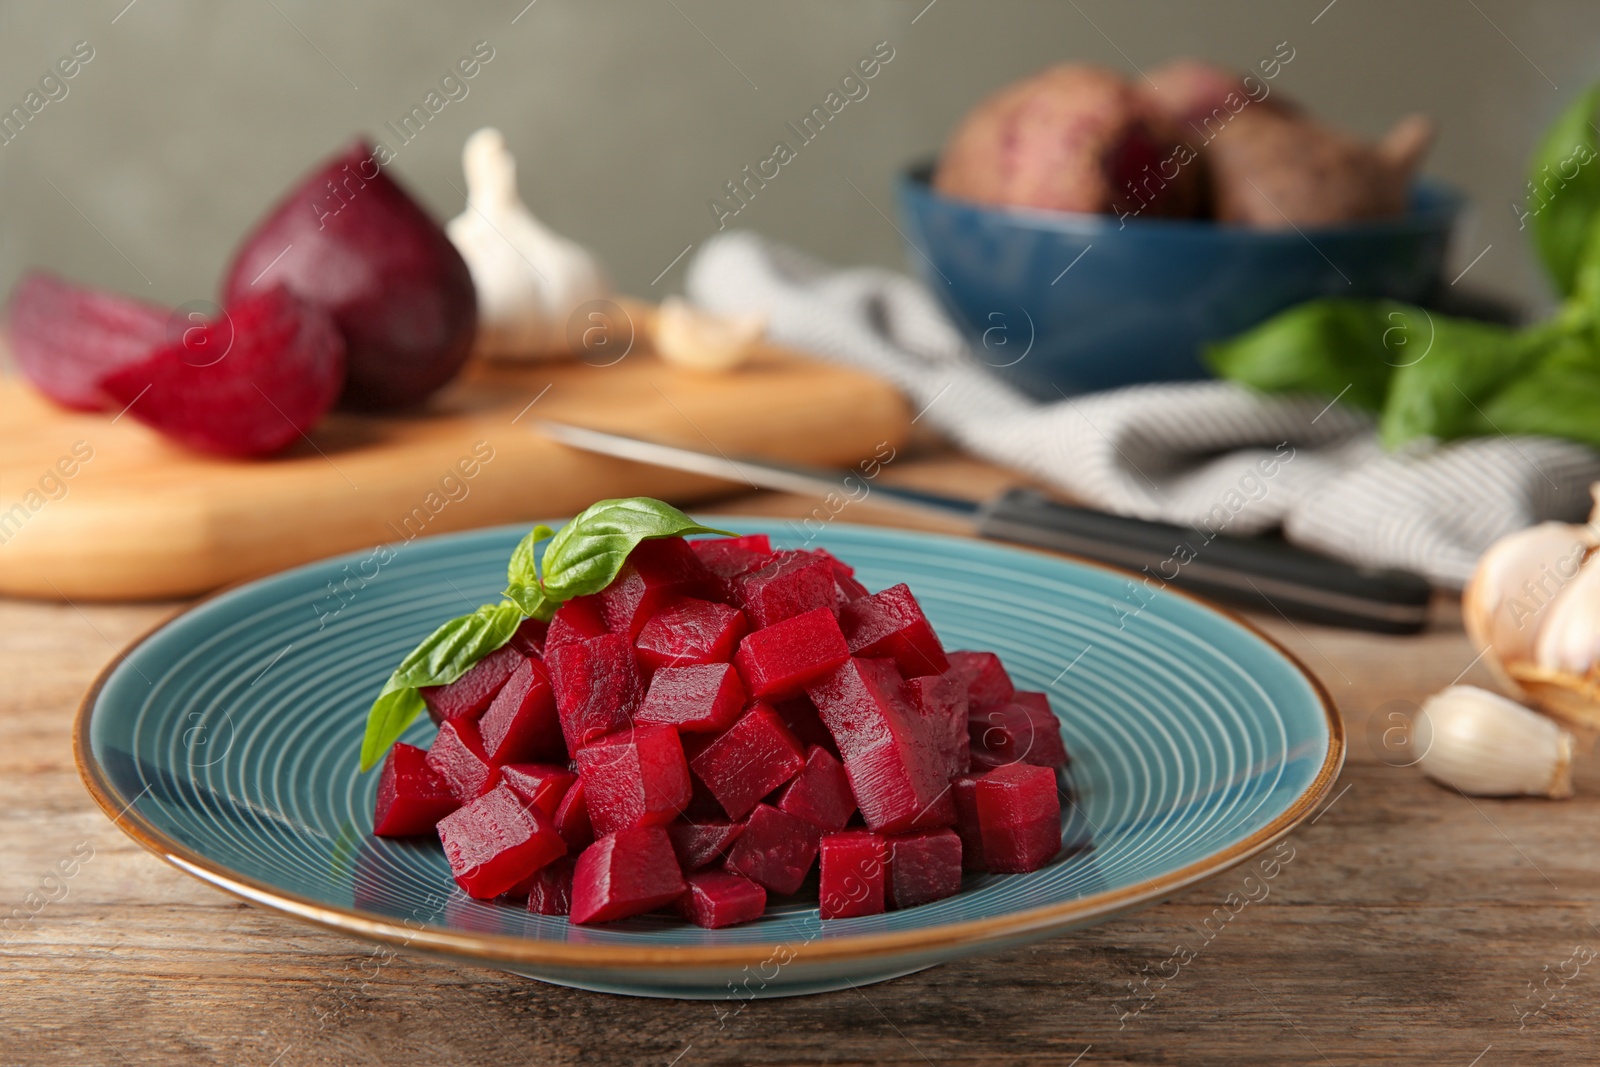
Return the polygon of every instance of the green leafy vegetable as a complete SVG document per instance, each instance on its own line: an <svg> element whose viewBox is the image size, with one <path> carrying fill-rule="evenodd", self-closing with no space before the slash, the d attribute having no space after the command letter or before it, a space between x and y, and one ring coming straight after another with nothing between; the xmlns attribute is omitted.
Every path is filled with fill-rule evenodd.
<svg viewBox="0 0 1600 1067"><path fill-rule="evenodd" d="M1212 369L1221 376L1245 382L1264 391L1286 391L1341 395L1344 401L1375 412L1382 409L1395 368L1414 358L1416 332L1411 321L1419 310L1391 302L1326 298L1301 304L1224 343L1211 346L1205 355Z"/></svg>
<svg viewBox="0 0 1600 1067"><path fill-rule="evenodd" d="M1573 293L1580 265L1592 240L1600 214L1600 134L1594 126L1600 119L1600 84L1581 95L1554 121L1531 160L1528 196L1521 218L1531 225L1534 244L1552 280L1564 296Z"/></svg>

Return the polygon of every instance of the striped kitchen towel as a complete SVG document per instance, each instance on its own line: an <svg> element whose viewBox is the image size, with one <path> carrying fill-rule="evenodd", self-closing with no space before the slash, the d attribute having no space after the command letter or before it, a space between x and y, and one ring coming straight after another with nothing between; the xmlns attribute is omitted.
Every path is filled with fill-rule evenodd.
<svg viewBox="0 0 1600 1067"><path fill-rule="evenodd" d="M687 295L708 310L727 313L763 311L773 340L880 374L902 388L923 420L976 456L1029 473L1087 503L1118 513L1246 535L1278 527L1296 544L1359 564L1404 568L1451 589L1465 584L1481 551L1501 535L1542 519L1579 519L1588 511L1588 485L1600 478L1600 453L1573 442L1540 437L1480 438L1440 446L1423 443L1391 454L1380 447L1368 414L1324 399L1265 396L1223 381L1150 384L1041 404L1019 394L986 370L925 287L905 275L878 268L836 270L749 232L732 231L709 240L688 267Z"/></svg>

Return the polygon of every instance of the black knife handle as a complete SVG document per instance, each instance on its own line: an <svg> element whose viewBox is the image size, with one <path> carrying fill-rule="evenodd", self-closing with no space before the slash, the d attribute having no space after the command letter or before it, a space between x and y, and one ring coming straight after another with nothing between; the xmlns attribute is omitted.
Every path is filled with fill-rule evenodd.
<svg viewBox="0 0 1600 1067"><path fill-rule="evenodd" d="M1012 490L984 506L978 517L978 532L983 536L1076 555L1136 572L1129 595L1130 612L1150 597L1149 589L1171 585L1220 600L1314 622L1386 633L1414 633L1426 627L1431 589L1426 580L1410 572L1355 567L1279 542L1216 534L1202 528L1147 521L1057 503L1029 490Z"/></svg>

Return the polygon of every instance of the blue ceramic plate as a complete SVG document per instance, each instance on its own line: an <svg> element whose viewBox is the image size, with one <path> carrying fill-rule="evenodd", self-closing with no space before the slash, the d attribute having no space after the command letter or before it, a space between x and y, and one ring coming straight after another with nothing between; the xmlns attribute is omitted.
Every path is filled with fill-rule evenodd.
<svg viewBox="0 0 1600 1067"><path fill-rule="evenodd" d="M388 559L364 552L309 565L218 594L158 628L103 673L81 707L76 734L78 763L91 794L124 831L173 865L238 896L335 930L567 985L637 995L704 997L793 995L890 978L955 958L1045 937L1162 900L1259 852L1305 817L1332 783L1344 757L1340 723L1320 685L1267 637L1195 600L1137 586L1122 572L983 542L835 523L813 541L853 564L870 589L907 581L948 647L996 650L1021 687L1049 692L1072 756L1060 859L1031 875L968 875L961 894L933 904L871 917L821 922L814 907L779 903L758 922L713 932L655 915L593 928L468 899L455 889L437 843L381 840L369 835L377 776L356 771L366 708L394 663L439 623L497 595L521 526L417 540ZM781 524L719 518L736 531L776 530ZM426 745L433 728L424 720L405 739Z"/></svg>

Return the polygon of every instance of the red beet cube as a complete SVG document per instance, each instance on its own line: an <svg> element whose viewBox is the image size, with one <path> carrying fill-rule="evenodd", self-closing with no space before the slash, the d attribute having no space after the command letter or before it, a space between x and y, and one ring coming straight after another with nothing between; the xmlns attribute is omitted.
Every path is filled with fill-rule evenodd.
<svg viewBox="0 0 1600 1067"><path fill-rule="evenodd" d="M884 837L867 831L847 831L822 836L819 849L821 871L819 893L820 914L823 920L877 914L885 911L885 884L887 865L887 852Z"/></svg>
<svg viewBox="0 0 1600 1067"><path fill-rule="evenodd" d="M668 824L689 803L691 791L688 766L676 730L669 726L641 726L604 737L576 752L579 775L583 782L588 813L595 832L602 835L641 826Z"/></svg>
<svg viewBox="0 0 1600 1067"><path fill-rule="evenodd" d="M964 679L952 669L943 674L918 677L908 681L907 689L925 724L934 731L936 746L942 757L942 769L947 779L967 772L970 765L969 715L967 687Z"/></svg>
<svg viewBox="0 0 1600 1067"><path fill-rule="evenodd" d="M427 765L439 775L459 802L465 804L489 792L498 783L498 773L487 753L476 725L466 720L450 720L442 724L426 758Z"/></svg>
<svg viewBox="0 0 1600 1067"><path fill-rule="evenodd" d="M941 644L908 587L900 583L847 605L841 612L841 625L852 654L864 658L892 657L903 675L910 677L943 673L949 665Z"/></svg>
<svg viewBox="0 0 1600 1067"><path fill-rule="evenodd" d="M422 687L419 691L435 724L460 719L475 721L484 713L510 675L526 659L521 652L509 646L504 646L487 655L455 681L443 686Z"/></svg>
<svg viewBox="0 0 1600 1067"><path fill-rule="evenodd" d="M715 580L685 540L675 537L642 540L633 550L616 578L599 595L607 627L612 633L626 634L630 640L636 639L649 619L673 599L680 596L700 596L716 593Z"/></svg>
<svg viewBox="0 0 1600 1067"><path fill-rule="evenodd" d="M719 928L760 918L765 909L766 893L762 887L749 879L724 871L704 871L686 876L688 890L675 904L676 910L685 918L699 926L707 928Z"/></svg>
<svg viewBox="0 0 1600 1067"><path fill-rule="evenodd" d="M441 776L427 765L425 751L407 744L397 742L389 751L380 774L375 807L374 833L380 836L401 837L432 833L437 822L460 805Z"/></svg>
<svg viewBox="0 0 1600 1067"><path fill-rule="evenodd" d="M1048 768L1016 762L978 775L965 775L954 781L964 865L968 868L996 872L1026 872L1036 870L1054 858L1061 848L1060 806L1054 773Z"/></svg>
<svg viewBox="0 0 1600 1067"><path fill-rule="evenodd" d="M577 781L578 775L564 766L533 763L504 764L500 769L500 781L515 791L526 802L538 807L554 819L562 801L571 787Z"/></svg>
<svg viewBox="0 0 1600 1067"><path fill-rule="evenodd" d="M869 829L889 833L953 823L955 816L938 724L927 722L913 705L892 660L853 658L809 691L822 718L837 742L854 796Z"/></svg>
<svg viewBox="0 0 1600 1067"><path fill-rule="evenodd" d="M558 832L566 843L570 852L575 854L580 852L594 841L595 835L589 815L583 781L579 778L567 790L560 802L555 815L555 824Z"/></svg>
<svg viewBox="0 0 1600 1067"><path fill-rule="evenodd" d="M489 759L500 764L516 762L565 759L566 753L552 689L546 669L539 661L525 658L506 681L477 724Z"/></svg>
<svg viewBox="0 0 1600 1067"><path fill-rule="evenodd" d="M636 646L640 662L648 670L681 665L730 662L741 638L748 632L748 626L741 610L725 604L689 597L680 597L670 602L649 620L640 631Z"/></svg>
<svg viewBox="0 0 1600 1067"><path fill-rule="evenodd" d="M969 708L973 711L1005 703L1011 699L1014 692L1014 685L997 656L990 652L956 651L947 656L953 670L966 679L969 699Z"/></svg>
<svg viewBox="0 0 1600 1067"><path fill-rule="evenodd" d="M961 887L963 850L960 836L949 827L908 833L887 838L888 864L886 895L891 906L900 909L928 903L957 894Z"/></svg>
<svg viewBox="0 0 1600 1067"><path fill-rule="evenodd" d="M808 697L801 694L794 697L766 704L774 710L797 739L805 746L817 745L824 748L834 755L838 755L836 743Z"/></svg>
<svg viewBox="0 0 1600 1067"><path fill-rule="evenodd" d="M854 570L825 549L818 548L811 550L813 554L828 560L833 570L836 590L836 603L840 608L845 604L870 596L869 590L854 577Z"/></svg>
<svg viewBox="0 0 1600 1067"><path fill-rule="evenodd" d="M774 555L767 534L729 538L719 538L690 542L692 549L705 567L723 583L769 562Z"/></svg>
<svg viewBox="0 0 1600 1067"><path fill-rule="evenodd" d="M736 820L744 818L762 798L794 777L805 765L805 751L770 708L757 704L735 724L692 758L691 766L696 776L707 786L729 816Z"/></svg>
<svg viewBox="0 0 1600 1067"><path fill-rule="evenodd" d="M733 844L725 862L728 870L752 879L774 893L790 895L799 889L817 856L820 830L811 823L766 804L758 804L751 814L744 830Z"/></svg>
<svg viewBox="0 0 1600 1067"><path fill-rule="evenodd" d="M468 895L478 899L490 899L511 889L545 864L566 853L566 847L549 817L537 808L527 805L508 787L501 786L489 792L440 820L437 829L455 880Z"/></svg>
<svg viewBox="0 0 1600 1067"><path fill-rule="evenodd" d="M537 914L565 916L570 912L571 889L576 859L570 856L561 856L537 870L527 882L527 911Z"/></svg>
<svg viewBox="0 0 1600 1067"><path fill-rule="evenodd" d="M583 642L608 633L598 595L576 597L564 602L557 610L551 620L545 637L542 655L548 658L549 654L565 645Z"/></svg>
<svg viewBox="0 0 1600 1067"><path fill-rule="evenodd" d="M748 634L741 642L734 660L748 692L754 698L783 698L798 694L809 684L832 671L849 658L848 645L830 608L818 608Z"/></svg>
<svg viewBox="0 0 1600 1067"><path fill-rule="evenodd" d="M974 764L981 767L993 767L1020 762L1053 768L1066 766L1068 758L1060 733L1060 725L1042 694L1016 692L1012 701L971 713L968 726Z"/></svg>
<svg viewBox="0 0 1600 1067"><path fill-rule="evenodd" d="M760 567L732 579L730 587L734 600L744 611L753 626L760 629L819 608L826 608L832 614L837 600L833 567L827 559L804 552L785 552Z"/></svg>
<svg viewBox="0 0 1600 1067"><path fill-rule="evenodd" d="M676 667L663 667L655 673L635 717L636 723L670 725L687 732L715 732L725 730L737 720L744 709L746 696L743 684L735 668L730 663L710 663Z"/></svg>
<svg viewBox="0 0 1600 1067"><path fill-rule="evenodd" d="M710 865L722 857L743 830L743 824L721 819L709 819L701 821L675 821L668 826L668 833L683 871L694 871Z"/></svg>
<svg viewBox="0 0 1600 1067"><path fill-rule="evenodd" d="M857 806L842 763L821 746L812 746L807 751L806 764L797 777L785 787L777 805L780 810L805 819L827 833L843 830Z"/></svg>
<svg viewBox="0 0 1600 1067"><path fill-rule="evenodd" d="M651 911L676 899L686 888L667 833L661 826L647 826L618 831L595 840L577 860L572 881L570 919L575 924L607 922Z"/></svg>
<svg viewBox="0 0 1600 1067"><path fill-rule="evenodd" d="M645 689L629 637L609 633L584 641L565 644L549 652L546 661L554 690L561 729L569 752L573 753L602 736L630 726Z"/></svg>
<svg viewBox="0 0 1600 1067"><path fill-rule="evenodd" d="M522 620L507 646L514 648L528 658L542 658L549 624L539 619L527 618Z"/></svg>

